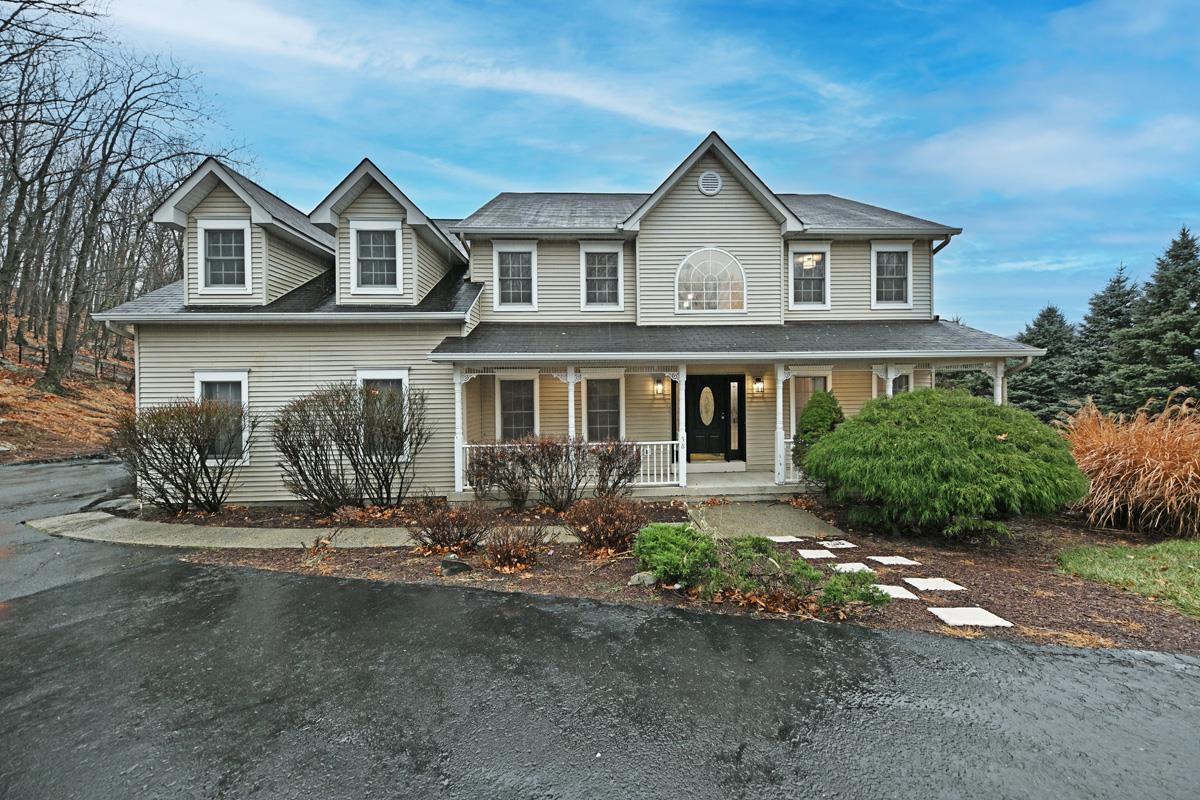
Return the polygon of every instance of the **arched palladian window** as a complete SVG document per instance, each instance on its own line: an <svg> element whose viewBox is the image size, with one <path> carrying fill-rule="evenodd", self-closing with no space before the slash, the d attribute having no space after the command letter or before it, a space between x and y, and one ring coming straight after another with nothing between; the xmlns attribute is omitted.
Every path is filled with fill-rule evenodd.
<svg viewBox="0 0 1200 800"><path fill-rule="evenodd" d="M715 248L703 248L688 255L681 264L676 277L677 311L684 312L719 311L744 311L746 304L744 272L736 259L726 251Z"/></svg>

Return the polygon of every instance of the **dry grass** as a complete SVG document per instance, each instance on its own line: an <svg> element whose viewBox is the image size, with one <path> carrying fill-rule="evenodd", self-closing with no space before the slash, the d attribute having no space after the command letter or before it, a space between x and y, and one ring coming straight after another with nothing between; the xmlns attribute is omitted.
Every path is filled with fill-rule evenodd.
<svg viewBox="0 0 1200 800"><path fill-rule="evenodd" d="M1152 415L1145 407L1131 417L1104 414L1091 403L1082 407L1064 426L1077 464L1091 480L1091 490L1080 506L1092 525L1103 527L1115 526L1158 534L1195 537L1200 536L1200 412L1193 397L1177 403L1171 397L1164 412Z"/></svg>
<svg viewBox="0 0 1200 800"><path fill-rule="evenodd" d="M1093 648L1106 648L1116 646L1116 642L1101 635L1084 631L1071 631L1032 626L1018 626L1017 630L1024 635L1032 639L1037 639L1074 647Z"/></svg>

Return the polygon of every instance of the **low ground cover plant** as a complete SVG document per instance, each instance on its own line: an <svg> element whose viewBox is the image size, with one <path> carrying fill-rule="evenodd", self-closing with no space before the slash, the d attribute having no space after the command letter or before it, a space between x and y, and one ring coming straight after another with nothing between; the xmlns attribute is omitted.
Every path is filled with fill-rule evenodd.
<svg viewBox="0 0 1200 800"><path fill-rule="evenodd" d="M1130 417L1103 413L1090 401L1065 422L1064 429L1076 461L1090 480L1090 489L1079 505L1091 524L1104 527L1120 527L1153 534L1200 537L1200 415L1193 397L1177 403L1172 396L1163 412L1151 413L1146 406Z"/></svg>
<svg viewBox="0 0 1200 800"><path fill-rule="evenodd" d="M974 397L962 391L922 390L869 401L859 413L813 444L803 460L804 470L824 483L832 500L850 506L852 520L892 532L913 531L954 537L984 534L988 536L1010 535L1002 520L1009 515L1052 513L1084 497L1088 484L1062 436L1028 412Z"/></svg>
<svg viewBox="0 0 1200 800"><path fill-rule="evenodd" d="M595 555L609 555L628 551L638 533L648 522L648 518L641 504L632 500L614 496L583 499L576 502L563 514L563 522L573 535L578 538L585 551Z"/></svg>
<svg viewBox="0 0 1200 800"><path fill-rule="evenodd" d="M632 549L642 569L653 572L659 582L679 582L690 586L699 584L709 579L711 571L719 565L716 544L712 537L687 524L654 523L643 528L637 535Z"/></svg>
<svg viewBox="0 0 1200 800"><path fill-rule="evenodd" d="M1059 554L1059 560L1064 570L1089 580L1112 584L1165 603L1188 615L1200 618L1200 540L1173 540L1147 545L1092 545L1066 549Z"/></svg>
<svg viewBox="0 0 1200 800"><path fill-rule="evenodd" d="M479 502L455 505L448 504L444 498L423 498L414 511L413 522L408 530L422 548L433 553L455 553L461 555L475 551L485 540L488 534L499 522L494 510Z"/></svg>
<svg viewBox="0 0 1200 800"><path fill-rule="evenodd" d="M239 404L190 400L175 401L124 413L119 419L109 445L135 481L140 498L168 513L181 514L193 509L213 513L220 511L232 489L236 468L243 463L257 434L260 422Z"/></svg>
<svg viewBox="0 0 1200 800"><path fill-rule="evenodd" d="M805 404L798 418L796 434L794 438L792 458L796 466L803 467L803 460L809 448L822 437L831 432L846 419L835 396L830 391L815 391Z"/></svg>

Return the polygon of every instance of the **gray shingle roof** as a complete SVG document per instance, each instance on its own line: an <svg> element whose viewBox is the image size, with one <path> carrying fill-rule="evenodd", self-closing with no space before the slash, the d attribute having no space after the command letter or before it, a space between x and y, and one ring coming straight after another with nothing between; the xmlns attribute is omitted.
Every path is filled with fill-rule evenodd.
<svg viewBox="0 0 1200 800"><path fill-rule="evenodd" d="M272 216L295 230L332 249L335 243L334 237L312 223L307 215L272 193L249 178L241 174L224 163L220 164L239 185L245 191Z"/></svg>
<svg viewBox="0 0 1200 800"><path fill-rule="evenodd" d="M551 230L556 229L615 230L651 195L642 193L529 193L505 192L498 195L478 210L454 226L456 230ZM932 236L959 229L883 208L828 194L780 194L779 198L797 215L807 228L823 232L877 230L928 231Z"/></svg>
<svg viewBox="0 0 1200 800"><path fill-rule="evenodd" d="M470 258L466 247L458 235L452 232L451 228L459 223L460 219L435 218L431 218L431 221L439 230L454 246L465 260Z"/></svg>
<svg viewBox="0 0 1200 800"><path fill-rule="evenodd" d="M793 322L782 325L739 325L639 326L633 323L552 324L482 323L466 337L448 337L433 352L436 360L554 360L614 357L669 361L675 358L744 356L818 358L930 356L935 353L958 358L1039 355L1042 351L993 334L941 320L863 322Z"/></svg>
<svg viewBox="0 0 1200 800"><path fill-rule="evenodd" d="M289 292L266 306L184 306L184 281L178 281L98 315L97 319L125 322L149 321L158 319L183 322L191 318L201 322L215 314L225 321L240 316L268 317L272 315L309 315L321 321L335 321L338 317L403 314L407 316L430 315L464 317L482 290L482 284L464 281L465 270L452 270L415 306L360 305L350 306L336 306L331 270Z"/></svg>

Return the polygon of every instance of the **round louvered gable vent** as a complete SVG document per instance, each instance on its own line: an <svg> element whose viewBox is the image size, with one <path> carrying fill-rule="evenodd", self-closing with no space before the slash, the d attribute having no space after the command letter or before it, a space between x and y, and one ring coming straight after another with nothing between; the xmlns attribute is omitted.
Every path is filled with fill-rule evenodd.
<svg viewBox="0 0 1200 800"><path fill-rule="evenodd" d="M719 193L722 189L723 183L720 175L714 171L709 170L702 173L698 179L698 187L702 194L709 196L713 196Z"/></svg>

